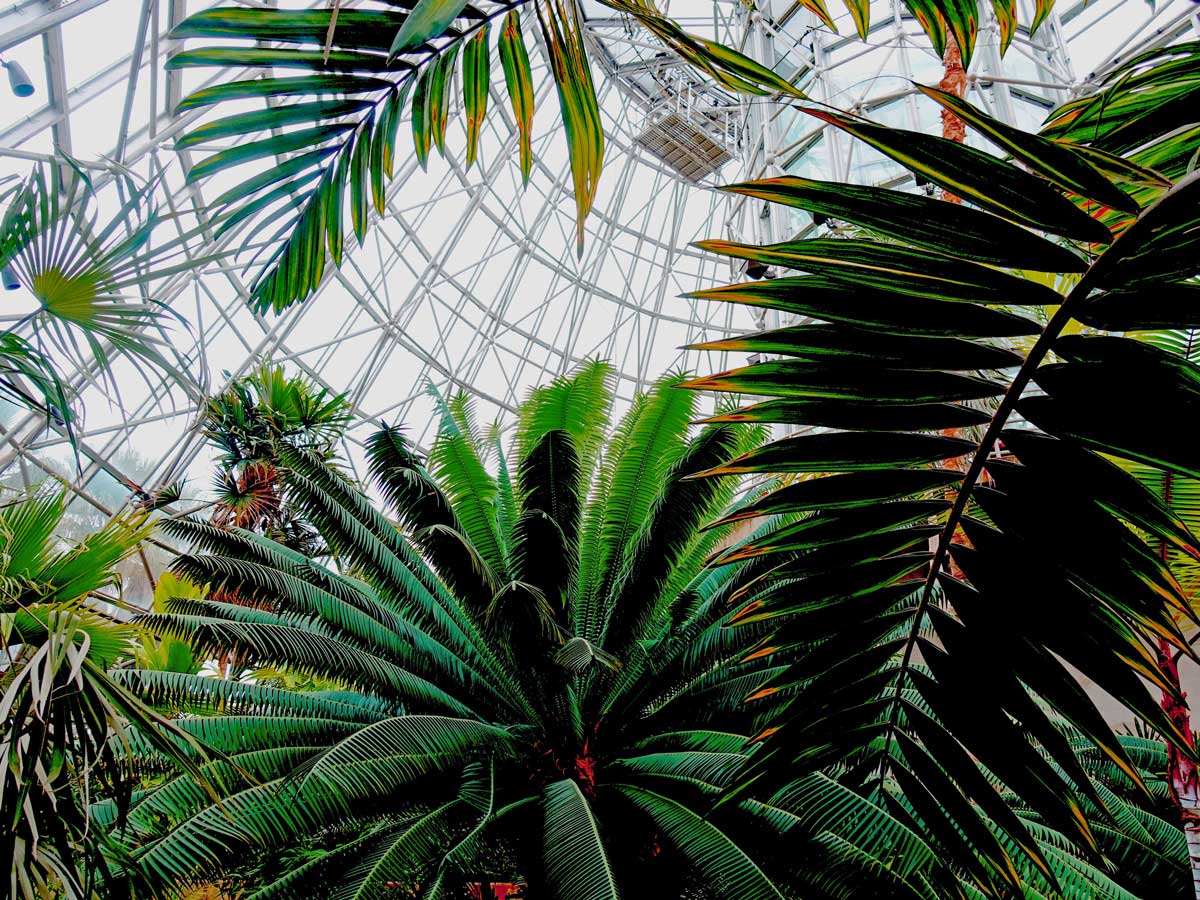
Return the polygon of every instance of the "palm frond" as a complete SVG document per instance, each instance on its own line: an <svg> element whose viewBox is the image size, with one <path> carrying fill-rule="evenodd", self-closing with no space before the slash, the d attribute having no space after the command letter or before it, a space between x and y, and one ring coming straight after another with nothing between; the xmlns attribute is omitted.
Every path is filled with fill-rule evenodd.
<svg viewBox="0 0 1200 900"><path fill-rule="evenodd" d="M667 489L656 499L654 507L646 512L644 524L622 560L625 569L615 581L612 595L604 598L606 619L601 641L607 652L621 657L631 642L643 639L661 624L679 595L664 595L664 590L679 558L701 527L721 512L725 485L713 485L713 479L687 480L689 476L711 469L711 461L726 458L738 445L736 432L731 427L708 427L687 446L666 475Z"/></svg>
<svg viewBox="0 0 1200 900"><path fill-rule="evenodd" d="M620 422L609 444L593 488L593 496L602 502L593 502L581 526L579 559L579 585L573 619L575 633L596 642L604 626L604 602L627 557L640 526L656 500L667 472L684 452L686 432L694 407L688 393L676 389L682 378L661 379L645 394L640 396Z"/></svg>
<svg viewBox="0 0 1200 900"><path fill-rule="evenodd" d="M685 806L660 794L630 785L616 784L612 788L641 814L648 817L677 851L684 857L713 888L717 897L744 900L781 900L783 893L726 833Z"/></svg>
<svg viewBox="0 0 1200 900"><path fill-rule="evenodd" d="M545 433L522 460L519 481L522 498L522 512L513 529L513 550L514 568L523 580L537 587L561 613L559 622L566 625L566 596L577 573L578 534L582 495L585 488L581 482L580 461L573 442L565 431L553 430Z"/></svg>
<svg viewBox="0 0 1200 900"><path fill-rule="evenodd" d="M491 25L503 19L494 53L499 57L518 130L522 176L527 182L532 164L533 74L519 9L526 0L483 0L475 3L424 3L408 11L383 2L350 9L310 10L215 8L192 15L175 29L172 37L222 42L181 50L168 61L169 68L293 68L303 73L220 83L194 92L179 105L181 111L252 99L270 106L228 114L200 125L178 138L179 148L202 148L217 140L234 139L234 144L207 154L188 174L193 181L234 170L241 180L216 198L218 234L269 223L271 235L266 247L247 260L256 269L251 300L258 311L281 310L308 297L321 281L328 261L340 266L348 230L362 243L372 214L385 213L388 187L401 154L398 143L403 117L410 119L415 158L424 168L432 147L445 156L456 74L461 77L468 166L477 159L493 63ZM604 138L576 3L534 2L539 33L558 92L577 204L579 241L600 173ZM796 93L788 82L734 50L689 35L650 4L610 3L650 29L659 39L735 91Z"/></svg>
<svg viewBox="0 0 1200 900"><path fill-rule="evenodd" d="M68 158L39 166L3 199L7 204L0 226L0 263L39 303L38 309L0 337L0 393L16 403L43 411L64 430L75 448L80 411L72 405L73 395L61 372L93 363L118 397L120 392L112 373L116 359L123 356L151 389L159 388L164 377L187 388L190 378L171 357L165 331L171 324L187 324L162 304L129 293L158 279L198 264L183 255L191 235L186 232L168 240L149 240L161 219L149 201L155 185L138 183L127 172L116 173L123 200L105 221L89 176Z"/></svg>
<svg viewBox="0 0 1200 900"><path fill-rule="evenodd" d="M549 384L532 389L519 409L515 450L517 460L527 459L536 443L549 431L561 431L569 436L581 460L581 471L588 479L609 424L614 391L613 366L599 359L586 361L570 374L553 379Z"/></svg>
<svg viewBox="0 0 1200 900"><path fill-rule="evenodd" d="M371 723L386 717L392 710L391 703L363 695L352 702L344 696L335 699L310 692L296 692L245 682L205 677L194 674L142 669L119 669L112 674L115 679L147 702L174 712L200 714L266 715L299 716L357 723Z"/></svg>
<svg viewBox="0 0 1200 900"><path fill-rule="evenodd" d="M913 223L914 198L894 191L785 178L732 187L737 192L817 213L829 210L863 229L855 238L798 240L762 247L709 240L704 249L805 274L698 292L697 297L767 306L819 319L749 339L784 352L784 358L688 382L695 389L778 397L716 419L787 424L794 433L714 468L707 474L804 473L817 476L757 498L727 521L786 512L792 519L721 552L718 563L775 558L778 562L729 623L771 629L763 644L780 650L788 672L755 696L785 695L766 718L744 788L791 782L830 764L845 767L840 784L897 817L931 849L966 869L977 892L992 897L1029 889L1123 891L1096 867L1101 841L1085 810L1105 808L1101 792L1078 760L1079 746L1091 746L1149 796L1130 757L1064 660L1164 735L1180 755L1195 758L1193 743L1161 710L1146 687L1179 694L1149 646L1191 655L1179 623L1195 617L1180 585L1152 545L1125 523L1192 556L1199 548L1176 516L1104 457L1115 456L1176 476L1200 476L1196 455L1169 422L1196 403L1197 368L1173 351L1115 334L1079 333L1078 323L1109 332L1138 330L1139 297L1180 288L1199 272L1194 237L1200 178L1180 173L1134 188L1101 153L1121 153L1127 111L1139 146L1172 141L1156 127L1184 115L1186 91L1148 101L1136 84L1169 82L1166 70L1193 49L1157 52L1126 65L1105 94L1070 104L1043 135L1022 134L950 95L923 87L925 96L962 117L1012 159L1003 160L951 141L813 108L804 110L973 204L920 201L920 223ZM1073 849L1050 848L1002 802L980 766ZM1062 293L1027 275L1031 256L1065 274ZM1189 327L1187 317L1151 308L1156 329ZM1072 723L1082 743L1068 741L1050 712ZM997 397L981 422L971 399ZM1051 306L1048 322L1026 314L1024 306ZM1030 346L1002 342L1021 333L1038 335ZM1087 489L1071 487L1071 475L1088 472Z"/></svg>
<svg viewBox="0 0 1200 900"><path fill-rule="evenodd" d="M442 425L430 454L430 464L458 515L463 533L499 579L503 580L508 572L507 559L498 528L497 513L499 500L497 480L485 468L474 423L470 399L463 393L447 402L435 396L442 416Z"/></svg>
<svg viewBox="0 0 1200 900"><path fill-rule="evenodd" d="M587 799L573 780L562 780L546 786L542 792L544 857L547 861L546 876L549 889L562 900L618 900L619 894L615 878L597 821Z"/></svg>

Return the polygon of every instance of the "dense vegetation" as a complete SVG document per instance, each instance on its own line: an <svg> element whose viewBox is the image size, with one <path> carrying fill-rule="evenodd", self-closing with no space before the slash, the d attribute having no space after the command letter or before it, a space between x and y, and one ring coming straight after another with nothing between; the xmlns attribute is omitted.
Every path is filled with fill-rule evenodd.
<svg viewBox="0 0 1200 900"><path fill-rule="evenodd" d="M736 776L746 756L753 714L744 699L779 667L767 654L754 654L759 628L727 629L731 595L754 591L755 565L708 570L703 563L730 528L704 529L730 503L734 482L685 479L754 444L755 430L713 425L687 437L696 399L673 379L655 385L607 432L613 390L606 365L595 363L532 394L510 449L479 432L464 396L449 402L427 468L395 427L382 430L369 443L372 478L396 515L400 530L336 469L307 450L281 447L288 495L329 546L337 571L248 530L181 518L165 525L169 533L196 542L199 552L180 557L175 571L237 603L178 598L147 623L158 632L186 638L212 656L225 654L321 679L329 690L297 692L170 672L123 670L120 681L160 706L186 714L175 724L226 758L211 764L208 774L223 781L219 805L180 775L137 797L122 835L138 869L166 886L206 880L261 853L262 866L248 877L256 898L328 895L376 898L388 883L438 896L471 878L529 882L553 896L655 896L658 884L717 883L722 896L779 897L779 891L753 858L762 850L739 835L738 819L772 820L756 808L733 805L712 816L713 798ZM304 862L278 852L302 849Z"/></svg>
<svg viewBox="0 0 1200 900"><path fill-rule="evenodd" d="M953 94L921 86L920 95L993 144L998 153L812 106L804 109L944 191L942 197L784 176L728 190L812 213L818 236L762 246L708 240L701 247L782 275L694 294L792 315L787 327L700 346L771 357L728 373L666 376L624 405L607 364L594 360L532 392L509 429L479 426L467 395L437 401L440 428L427 454L386 424L366 442L368 483L356 482L343 458L349 401L267 362L206 401L201 427L218 453L213 502L180 514L181 487L137 496L137 509L77 542L64 539L65 495L44 491L0 505L0 621L7 657L0 669L0 858L22 900L181 897L193 891L241 897L462 898L495 882L520 884L529 900L848 898L1114 900L1190 897L1200 880L1200 757L1177 666L1195 658L1200 459L1185 427L1199 407L1200 194L1195 116L1200 45L1186 43L1131 58L1109 74L1100 93L1065 104L1036 136L997 121ZM176 36L240 40L242 45L184 49L175 66L280 64L313 72L205 87L185 105L292 96L302 102L212 121L180 139L182 147L270 131L198 163L193 179L290 152L289 162L232 188L216 202L219 231L262 224L288 204L251 298L259 310L301 301L342 253L344 208L360 241L393 167L398 121L409 110L418 160L443 147L450 92L460 51L471 160L486 111L490 21L506 20L498 51L518 131L523 175L531 172L529 63L515 3L420 2L350 10L217 9L189 19ZM89 181L56 164L10 190L0 233L0 257L42 304L30 319L49 344L110 376L113 353L168 371L169 361L141 332L162 319L154 304L121 299L172 260L132 180L116 217L98 226ZM558 88L581 221L594 193L604 146L575 6L533 4ZM6 330L0 343L0 392L75 438L75 401L45 349ZM734 50L695 40L645 2L608 1L731 90L796 92ZM151 516L184 551L159 583L153 613L130 620L116 570L150 534ZM941 51L951 36L969 61L977 24L974 3L907 2ZM1080 674L1138 718L1137 733L1114 733ZM1003 41L1011 38L1016 5L996 3ZM719 393L716 413L696 422L702 390ZM866 3L847 2L863 32ZM740 407L728 395L767 398Z"/></svg>
<svg viewBox="0 0 1200 900"><path fill-rule="evenodd" d="M1080 738L1132 775L1133 761L1064 661L1133 710L1172 744L1169 780L1190 832L1196 828L1196 749L1174 663L1195 653L1184 634L1198 615L1168 565L1167 545L1196 558L1197 542L1178 515L1109 459L1113 456L1186 479L1200 475L1200 460L1173 417L1197 406L1200 372L1190 360L1138 335L1196 327L1200 177L1193 173L1195 129L1190 123L1196 47L1189 44L1136 57L1112 74L1108 90L1059 110L1042 136L1021 133L946 92L918 89L1009 155L1003 159L943 138L896 129L817 109L808 110L972 205L875 188L782 178L731 189L851 224L851 232L763 247L706 241L713 251L804 273L697 293L711 300L761 305L820 320L720 344L783 358L691 382L697 388L777 397L730 414L728 420L820 426L731 459L712 472L825 474L781 489L756 502L755 514L810 511L814 514L729 549L723 561L800 553L771 572L779 587L741 609L734 621L777 623L774 641L798 654L781 681L796 690L753 763L756 784L787 783L804 772L838 765L863 798L956 858L975 858L976 889L995 894L1018 890L1023 865L1062 878L1021 815L996 800L997 780L1082 847L1111 854L1107 829L1079 810L1105 804L1080 763ZM1051 709L1073 724L1072 737L1054 725Z"/></svg>
<svg viewBox="0 0 1200 900"><path fill-rule="evenodd" d="M0 618L6 656L0 676L0 758L0 808L5 826L0 835L0 860L6 861L8 896L30 900L51 897L86 898L107 890L109 873L119 858L107 834L89 819L89 802L98 795L109 793L117 803L127 799L137 784L127 764L129 747L136 734L166 764L198 778L203 751L106 674L106 669L131 654L134 629L119 624L95 605L99 598L118 602L115 566L134 551L149 531L144 520L118 519L77 545L61 546L55 535L67 508L64 495L52 493L0 506Z"/></svg>

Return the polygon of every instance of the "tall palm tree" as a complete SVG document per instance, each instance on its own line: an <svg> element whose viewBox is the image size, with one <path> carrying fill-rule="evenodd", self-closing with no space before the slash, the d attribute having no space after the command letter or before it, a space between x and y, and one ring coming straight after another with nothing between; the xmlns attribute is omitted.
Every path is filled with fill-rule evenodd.
<svg viewBox="0 0 1200 900"><path fill-rule="evenodd" d="M727 630L730 597L756 591L754 564L709 571L702 564L730 530L703 527L730 503L737 482L686 479L756 442L759 433L715 424L689 436L695 398L670 377L637 398L610 435L607 422L613 399L609 366L597 362L532 393L506 451L495 432L481 432L464 396L443 404L441 428L426 465L395 427L385 427L369 441L371 477L397 518L391 521L341 474L308 450L285 448L283 477L295 502L328 542L338 569L326 567L248 530L182 518L164 527L198 546L175 569L213 592L255 599L260 608L182 598L148 621L158 631L189 639L211 654L236 652L256 663L334 680L344 690L306 693L168 672L124 671L120 676L136 693L180 714L176 724L228 758L211 765L226 778L220 806L179 778L138 797L120 836L142 872L169 887L237 871L252 851L266 858L254 880L234 884L256 898L438 896L467 882L520 881L540 895L573 898L660 897L663 884L687 897L780 898L780 889L755 855L754 820L738 804L713 810L715 797L743 763L753 722L746 700L780 665L757 649L756 629ZM277 869L282 852L297 845L317 854L295 868Z"/></svg>
<svg viewBox="0 0 1200 900"><path fill-rule="evenodd" d="M768 723L745 784L757 792L834 762L863 805L900 822L939 854L975 856L968 896L1019 892L1025 868L1062 879L1025 815L997 802L997 784L1097 861L1109 850L1107 832L1081 811L1109 805L1081 762L1081 741L1139 782L1134 754L1115 736L1065 661L1163 734L1181 760L1196 763L1193 735L1159 707L1149 687L1183 701L1153 647L1195 657L1180 625L1197 616L1157 547L1161 543L1200 555L1196 538L1170 509L1106 457L1119 457L1189 478L1200 475L1200 455L1175 424L1200 407L1200 367L1178 354L1123 335L1147 329L1195 327L1200 267L1200 176L1191 171L1197 142L1193 111L1197 49L1193 44L1155 51L1122 64L1104 94L1067 104L1040 136L999 123L954 94L923 87L919 91L998 147L1004 159L944 138L889 127L815 108L805 110L966 201L961 204L871 187L786 178L734 186L731 190L855 224L863 231L851 239L817 238L765 246L704 242L709 250L791 271L785 278L700 291L700 298L772 307L811 318L803 325L704 346L778 353L781 359L692 381L691 387L772 397L724 418L805 426L800 432L729 461L709 474L801 472L823 476L775 491L741 512L746 517L805 511L806 518L727 549L721 561L779 559L770 587L731 620L774 630L772 641L795 655L779 682L795 692ZM1200 847L1200 821L1184 818L1190 844ZM1055 722L1054 711L1072 725L1074 738Z"/></svg>
<svg viewBox="0 0 1200 900"><path fill-rule="evenodd" d="M88 803L103 794L113 795L113 809L123 813L133 787L128 759L135 735L169 767L180 766L191 776L199 775L193 758L198 747L106 674L107 667L133 654L134 627L113 622L94 609L90 600L117 598L104 592L120 588L114 569L149 531L144 521L119 519L77 544L64 544L55 536L67 508L64 494L47 494L6 503L0 510L0 613L5 658L0 664L0 809L0 871L5 871L10 897L41 900L49 896L91 900L115 861L111 842L88 819Z"/></svg>
<svg viewBox="0 0 1200 900"><path fill-rule="evenodd" d="M336 2L323 9L221 6L192 15L173 32L174 38L205 40L172 56L170 67L216 67L239 73L246 68L281 68L295 73L239 80L203 88L181 101L180 110L194 110L229 102L237 110L199 125L178 139L181 150L223 142L188 172L191 180L238 171L238 182L222 192L214 203L220 233L256 225L271 237L246 264L253 269L252 303L257 311L280 310L307 298L320 282L328 261L340 266L348 228L361 244L373 210L384 213L387 186L400 153L398 135L406 117L416 159L424 166L432 149L447 155L447 130L456 110L455 75L460 74L466 166L474 164L488 107L494 57L498 57L516 129L523 180L528 182L532 165L533 84L527 39L535 33L557 87L578 212L578 241L583 245L583 224L595 196L604 156L604 135L590 64L591 43L583 30L578 0L424 0L402 4L371 1L345 10ZM700 76L736 94L802 95L788 81L734 49L685 31L650 0L601 0L603 6L635 23L697 70ZM940 55L952 39L968 66L981 22L977 0L904 0ZM1000 27L1002 53L1017 29L1018 5L1014 0L997 0L989 6ZM867 37L870 0L844 0L859 36ZM804 0L803 5L832 30L838 30L824 0ZM1044 0L1026 23L1032 35L1052 10L1052 0ZM771 15L765 4L746 2L746 15ZM246 112L247 99L269 104ZM522 29L522 13L536 28Z"/></svg>
<svg viewBox="0 0 1200 900"><path fill-rule="evenodd" d="M306 450L329 462L336 457L336 446L350 420L349 403L344 394L334 394L302 374L288 376L282 367L265 361L205 402L202 414L204 435L219 451L215 482L217 498L212 520L221 525L233 525L267 535L306 555L318 555L318 537L288 503L286 488L278 473L282 447Z"/></svg>

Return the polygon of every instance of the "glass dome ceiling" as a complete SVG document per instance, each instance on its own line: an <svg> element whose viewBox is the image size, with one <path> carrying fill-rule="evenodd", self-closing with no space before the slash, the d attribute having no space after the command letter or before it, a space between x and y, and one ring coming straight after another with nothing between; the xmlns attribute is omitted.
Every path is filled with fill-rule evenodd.
<svg viewBox="0 0 1200 900"><path fill-rule="evenodd" d="M577 254L571 180L553 83L539 49L532 53L536 100L533 176L522 190L510 115L491 115L485 123L480 167L465 172L460 153L431 158L426 173L406 155L363 247L354 246L339 270L328 269L316 296L280 315L256 315L246 305L250 275L228 251L251 248L256 235L191 242L196 268L164 278L147 292L181 317L161 338L188 379L182 384L144 380L121 360L110 383L85 366L72 376L88 414L80 430L81 474L62 431L11 406L0 409L0 475L8 484L33 483L50 474L72 483L82 503L107 514L122 505L131 482L150 488L186 477L197 496L208 482L207 450L196 426L198 401L267 356L349 395L361 424L347 434L345 453L353 466L362 460L360 441L378 420L406 422L418 443L427 441L433 421L430 391L474 393L481 420L505 417L529 388L593 355L613 361L624 397L669 368L715 370L744 361L679 348L759 326L745 310L680 298L681 294L744 274L690 246L697 239L781 240L817 228L807 215L792 216L713 190L718 184L787 173L904 187L912 178L896 165L831 133L812 118L771 100L736 98L698 78L645 32L595 0L581 0L606 136L605 166L582 253ZM120 203L115 170L152 182L159 211L182 228L200 226L221 179L187 185L184 176L197 157L172 143L211 110L171 115L181 98L213 77L212 70L168 70L163 62L181 43L168 35L187 15L211 5L205 0L19 0L0 11L0 54L29 73L35 92L25 99L6 94L0 112L0 176L17 176L58 151L76 158L114 209ZM678 0L661 6L690 31L714 37L768 63L818 101L887 122L932 131L941 126L934 105L915 99L909 80L936 83L942 62L899 2L874 1L871 33L860 41L841 2L830 3L840 35L822 26L801 4L776 0L759 15L737 0ZM1032 128L1050 107L1082 91L1105 68L1148 46L1200 36L1200 8L1187 0L1062 0L1032 40L1022 29L1002 60L990 2L981 4L984 28L969 74L968 97L998 117ZM8 328L31 308L31 299L6 292L0 317ZM1022 23L1032 16L1031 0L1020 0ZM462 125L455 124L449 141L463 145Z"/></svg>

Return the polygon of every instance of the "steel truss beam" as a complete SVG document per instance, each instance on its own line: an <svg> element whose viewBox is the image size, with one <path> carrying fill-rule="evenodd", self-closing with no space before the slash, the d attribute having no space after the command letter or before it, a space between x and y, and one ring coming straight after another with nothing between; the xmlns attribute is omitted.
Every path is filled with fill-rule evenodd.
<svg viewBox="0 0 1200 900"><path fill-rule="evenodd" d="M195 374L189 383L118 402L87 366L72 377L95 417L82 433L82 472L63 462L66 439L33 416L18 417L0 432L0 467L33 467L73 483L80 497L101 509L89 486L96 477L136 480L150 487L186 472L205 450L193 416L198 397L247 371L259 356L286 361L336 391L347 391L363 420L406 420L419 444L433 434L426 388L471 391L490 414L508 415L528 388L594 355L613 359L625 398L668 366L719 367L727 361L663 348L742 331L753 325L747 317L675 296L729 276L727 266L688 248L690 239L714 235L771 241L812 229L774 210L763 220L760 205L694 188L639 151L633 141L652 93L648 81L657 47L619 17L589 19L586 36L607 76L598 82L609 141L605 179L582 259L574 254L571 180L554 119L555 92L539 55L535 54L538 120L536 171L525 195L516 188L513 123L502 88L493 81L492 112L485 132L489 163L477 174L454 163L434 163L426 176L410 158L388 188L386 211L340 271L329 271L315 298L281 317L252 316L246 308L247 287L235 263L205 263L156 285L154 295L187 318L193 331L172 338L181 363ZM104 0L25 0L0 13L0 50L37 39L45 46L49 103L0 131L0 157L39 159L38 141L49 132L56 148L71 149L71 113L104 101L118 124L112 156L145 177L161 178L160 205L172 214L204 224L206 186L184 183L192 155L173 151L171 142L206 112L171 115L183 92L181 73L165 70L170 30L189 11L185 0L143 0L128 52L81 83L67 85L60 28ZM894 0L878 6L869 47L821 30L799 5L775 4L775 15L748 12L740 0L717 0L710 15L684 22L798 77L813 98L877 115L899 110L910 128L923 124L912 91L886 73L912 78L928 43ZM1076 34L1097 35L1117 16L1142 7L1142 0L1113 0L1104 11L1060 0L1060 10L1033 39L1020 35L1004 61L984 42L971 73L972 99L1008 120L1080 92L1094 76L1076 77L1067 51ZM749 179L819 164L827 177L856 178L862 170L851 145L782 103L745 103L740 173ZM1176 0L1139 24L1097 69L1150 44L1171 41L1198 25L1195 8ZM129 471L119 454L153 434L156 459L140 471ZM195 260L207 259L231 245L209 238L188 248ZM346 438L350 464L360 463L363 427Z"/></svg>

